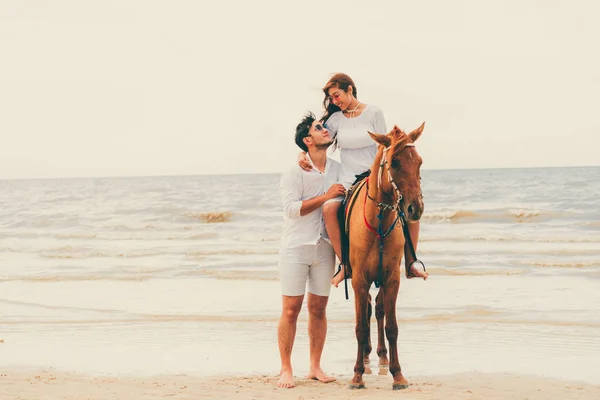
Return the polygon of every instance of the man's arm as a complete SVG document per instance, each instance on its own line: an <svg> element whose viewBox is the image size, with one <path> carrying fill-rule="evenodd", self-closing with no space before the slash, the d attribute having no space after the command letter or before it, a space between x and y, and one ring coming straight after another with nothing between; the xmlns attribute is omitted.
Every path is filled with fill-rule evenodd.
<svg viewBox="0 0 600 400"><path fill-rule="evenodd" d="M302 205L300 211L300 215L303 216L309 214L323 205L326 201L330 199L328 192L324 194L307 200L302 201Z"/></svg>
<svg viewBox="0 0 600 400"><path fill-rule="evenodd" d="M280 182L280 194L283 206L283 211L286 217L293 219L301 218L301 206L302 208L301 192L302 180L300 175L295 171L288 170L282 174Z"/></svg>
<svg viewBox="0 0 600 400"><path fill-rule="evenodd" d="M333 184L326 193L306 200L301 200L301 195L302 181L300 173L290 172L283 173L280 184L280 191L283 204L284 214L289 218L294 219L309 214L320 207L328 200L344 194L346 189L340 184Z"/></svg>

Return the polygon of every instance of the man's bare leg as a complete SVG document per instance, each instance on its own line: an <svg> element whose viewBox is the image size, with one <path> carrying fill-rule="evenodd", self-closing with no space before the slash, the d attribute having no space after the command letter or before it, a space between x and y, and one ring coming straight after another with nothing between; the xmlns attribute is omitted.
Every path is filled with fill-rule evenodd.
<svg viewBox="0 0 600 400"><path fill-rule="evenodd" d="M304 296L282 296L282 311L278 326L278 342L281 360L281 365L280 378L276 386L282 388L291 388L295 387L293 376L291 361L291 355L295 337L298 316L301 309Z"/></svg>
<svg viewBox="0 0 600 400"><path fill-rule="evenodd" d="M323 371L320 364L327 331L326 307L329 298L325 296L319 296L312 293L308 293L307 302L309 314L308 323L308 329L310 348L310 371L307 378L319 380L324 383L335 381L335 378L327 375Z"/></svg>
<svg viewBox="0 0 600 400"><path fill-rule="evenodd" d="M413 276L409 276L409 278L415 277L419 277L426 280L429 274L425 271L418 267L419 263L413 264L414 260L411 253L408 245L408 241L406 241L404 250L405 258L405 264L407 268L410 268L410 271ZM418 222L408 224L408 229L413 245L415 252L417 251L417 247L418 243L420 228L420 221L416 221Z"/></svg>

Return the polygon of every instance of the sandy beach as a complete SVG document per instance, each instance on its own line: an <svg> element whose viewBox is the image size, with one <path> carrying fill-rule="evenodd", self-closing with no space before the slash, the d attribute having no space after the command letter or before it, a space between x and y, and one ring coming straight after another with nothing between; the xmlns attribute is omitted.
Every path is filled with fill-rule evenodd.
<svg viewBox="0 0 600 400"><path fill-rule="evenodd" d="M104 282L40 282L32 292L18 283L4 282L2 286L4 320L0 348L0 399L145 399L162 398L185 399L269 399L366 398L383 399L401 396L414 399L599 399L600 395L598 364L600 349L597 341L600 324L587 312L578 318L584 306L594 310L598 303L590 297L561 296L560 313L554 299L556 293L582 291L592 293L596 282L574 278L514 277L510 276L436 277L427 282L407 282L401 296L399 353L401 366L412 387L400 393L391 391L392 379L389 373L379 376L376 353L371 354L372 375L365 375L366 390L354 391L347 389L354 363L356 342L351 301L346 301L341 292L334 292L330 300L328 337L323 357L323 369L337 377L337 382L327 385L304 379L308 371L308 340L306 330L306 309L301 312L292 362L298 387L291 390L276 389L279 360L276 343L278 281L252 281L252 291L245 280L198 279L111 283L111 298L105 297ZM511 295L502 297L503 312L477 305L497 290ZM36 304L46 303L43 314L32 314L27 321L23 317ZM77 307L70 315L61 309L78 297ZM120 304L127 304L127 312L113 311ZM437 311L450 302L457 309ZM240 296L253 300L241 306ZM202 310L202 314L189 314L188 309ZM203 307L218 298L218 306ZM239 296L225 297L218 294L232 292ZM457 294L469 292L468 300ZM425 311L413 305L427 305ZM160 292L160 301L151 301Z"/></svg>
<svg viewBox="0 0 600 400"><path fill-rule="evenodd" d="M353 398L390 399L394 398L459 400L466 399L511 399L546 400L550 399L591 400L600 398L600 386L590 384L523 375L502 374L463 373L453 375L415 378L408 389L399 392L391 391L391 376L369 375L365 377L367 388L363 390L350 390L346 387L349 376L337 376L338 381L326 384L306 379L297 379L297 387L290 389L280 389L276 387L277 377L265 375L233 377L229 376L206 378L182 374L176 375L125 377L121 376L93 376L47 370L13 372L4 368L0 373L0 400L31 399L81 400L122 399L281 399L340 399Z"/></svg>

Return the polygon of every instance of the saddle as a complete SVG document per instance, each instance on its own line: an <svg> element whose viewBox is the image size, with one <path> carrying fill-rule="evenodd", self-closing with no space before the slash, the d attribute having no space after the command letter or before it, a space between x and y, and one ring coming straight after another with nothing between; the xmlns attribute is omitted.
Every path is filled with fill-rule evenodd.
<svg viewBox="0 0 600 400"><path fill-rule="evenodd" d="M338 211L338 219L340 228L342 259L342 264L347 267L348 274L351 270L351 267L349 259L349 218L358 194L366 182L365 178L369 176L371 171L368 170L359 175L356 175L356 179L348 190L344 199Z"/></svg>

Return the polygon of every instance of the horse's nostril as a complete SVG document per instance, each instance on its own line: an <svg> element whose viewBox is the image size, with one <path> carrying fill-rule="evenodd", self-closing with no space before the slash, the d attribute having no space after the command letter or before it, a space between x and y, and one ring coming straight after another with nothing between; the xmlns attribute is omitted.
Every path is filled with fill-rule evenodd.
<svg viewBox="0 0 600 400"><path fill-rule="evenodd" d="M408 207L408 211L409 215L412 215L414 211L414 209L412 205L409 205Z"/></svg>

